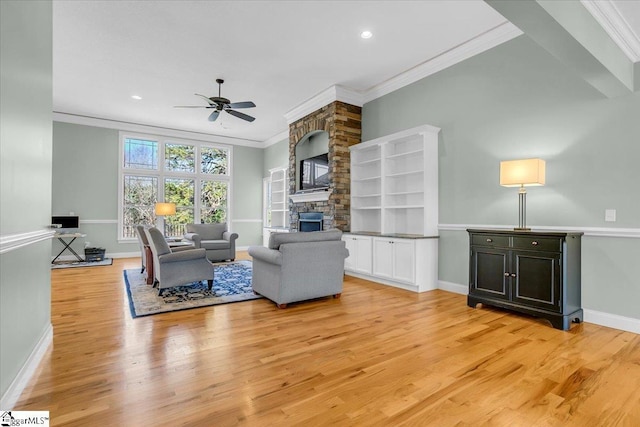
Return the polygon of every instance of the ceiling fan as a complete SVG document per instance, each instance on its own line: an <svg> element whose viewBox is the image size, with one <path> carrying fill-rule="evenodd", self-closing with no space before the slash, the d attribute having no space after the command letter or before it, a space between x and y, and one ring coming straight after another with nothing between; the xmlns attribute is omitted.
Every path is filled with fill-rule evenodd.
<svg viewBox="0 0 640 427"><path fill-rule="evenodd" d="M225 111L234 116L252 123L255 119L255 118L246 114L234 110L237 109L252 108L257 106L252 102L250 101L232 103L229 99L221 97L221 86L225 81L222 79L215 79L219 86L219 93L217 97L209 97L199 94L194 95L204 98L208 102L208 106L176 106L173 108L200 108L215 109L208 117L209 121L214 122L218 117L221 111Z"/></svg>

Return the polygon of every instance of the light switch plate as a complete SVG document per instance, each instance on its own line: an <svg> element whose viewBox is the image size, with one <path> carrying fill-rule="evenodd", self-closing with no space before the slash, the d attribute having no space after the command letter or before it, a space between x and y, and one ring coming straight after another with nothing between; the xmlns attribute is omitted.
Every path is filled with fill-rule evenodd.
<svg viewBox="0 0 640 427"><path fill-rule="evenodd" d="M615 222L616 220L616 210L614 209L606 209L605 212L605 222Z"/></svg>

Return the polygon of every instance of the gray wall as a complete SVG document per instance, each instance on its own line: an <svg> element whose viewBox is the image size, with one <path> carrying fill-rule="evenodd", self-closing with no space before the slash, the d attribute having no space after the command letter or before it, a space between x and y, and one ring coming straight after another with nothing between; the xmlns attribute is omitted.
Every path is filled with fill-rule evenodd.
<svg viewBox="0 0 640 427"><path fill-rule="evenodd" d="M284 167L288 167L289 161L289 139L287 138L264 149L263 177L269 177L270 175L269 170L275 168Z"/></svg>
<svg viewBox="0 0 640 427"><path fill-rule="evenodd" d="M329 133L325 131L320 131L306 139L304 138L296 144L296 163L298 164L302 160L322 154L328 153L329 149Z"/></svg>
<svg viewBox="0 0 640 427"><path fill-rule="evenodd" d="M76 251L83 251L85 240L93 246L104 247L110 254L124 254L140 252L137 243L118 243L117 238L118 197L118 175L119 131L112 129L57 122L53 123L53 194L52 209L55 214L65 215L73 212L81 218L80 232L87 234L86 239L78 239L73 246ZM234 220L231 226L239 235L237 246L247 246L261 243L261 217L263 149L234 146L232 157L233 188L231 209ZM57 254L62 247L60 243L55 241L52 250L53 255Z"/></svg>
<svg viewBox="0 0 640 427"><path fill-rule="evenodd" d="M243 247L262 244L262 174L264 149L237 146L234 148L232 173L234 182L233 186L233 231L239 234L237 246Z"/></svg>
<svg viewBox="0 0 640 427"><path fill-rule="evenodd" d="M117 242L117 223L113 223L118 217L118 165L119 135L118 130L72 124L53 122L53 166L52 189L53 193L52 208L53 215L67 215L73 212L81 218L80 231L88 236L84 239L77 239L73 246L80 255L84 249L84 243L88 242L92 246L106 248L108 253L124 253L139 251L138 244L122 244ZM52 248L56 255L64 246L55 239Z"/></svg>
<svg viewBox="0 0 640 427"><path fill-rule="evenodd" d="M524 35L364 105L362 124L364 141L423 124L441 127L439 162L439 223L444 224L517 225L517 189L500 187L498 183L500 160L541 157L547 161L546 186L528 188L528 224L535 226L562 226L640 228L640 92L608 100ZM585 237L583 241L583 308L640 319L640 285L635 264L640 257L640 239ZM468 239L465 231L441 231L439 262L439 280L468 285ZM604 222L604 209L617 209L617 223Z"/></svg>
<svg viewBox="0 0 640 427"><path fill-rule="evenodd" d="M51 132L52 90L52 6L50 2L23 2L2 0L0 4L0 120L1 124L0 139L0 228L2 236L43 230L50 223L51 205ZM0 395L4 396L12 382L50 325L50 239L0 254Z"/></svg>

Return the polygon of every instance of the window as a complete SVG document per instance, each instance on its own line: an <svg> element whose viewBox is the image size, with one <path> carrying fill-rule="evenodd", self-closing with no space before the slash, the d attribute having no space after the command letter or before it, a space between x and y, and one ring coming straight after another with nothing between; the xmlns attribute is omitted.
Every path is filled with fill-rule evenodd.
<svg viewBox="0 0 640 427"><path fill-rule="evenodd" d="M186 223L208 223L225 222L229 219L230 160L231 148L202 142L190 141L178 141L174 139L127 135L121 133L121 143L119 215L119 240L127 241L136 238L135 226L139 224L161 226L168 237L178 237L184 235ZM176 204L176 214L162 218L156 218L154 208L156 202L172 202Z"/></svg>

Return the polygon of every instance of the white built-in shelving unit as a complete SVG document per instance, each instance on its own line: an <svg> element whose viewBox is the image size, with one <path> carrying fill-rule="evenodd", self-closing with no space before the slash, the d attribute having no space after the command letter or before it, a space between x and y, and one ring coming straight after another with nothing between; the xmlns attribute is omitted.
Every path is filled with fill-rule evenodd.
<svg viewBox="0 0 640 427"><path fill-rule="evenodd" d="M426 125L351 146L351 232L342 235L350 254L345 263L345 271L351 275L418 292L428 291L437 288L438 222L438 134L440 129Z"/></svg>
<svg viewBox="0 0 640 427"><path fill-rule="evenodd" d="M438 209L438 138L439 128L426 125L351 146L351 232L369 232L387 234L408 234L426 236L437 235Z"/></svg>
<svg viewBox="0 0 640 427"><path fill-rule="evenodd" d="M269 194L266 196L268 215L270 215L270 220L265 221L265 226L263 229L263 245L267 246L272 233L289 231L289 219L288 168L284 167L271 169L270 173L268 190Z"/></svg>
<svg viewBox="0 0 640 427"><path fill-rule="evenodd" d="M271 181L271 227L289 227L288 184L288 179L287 168L278 168L270 171Z"/></svg>

